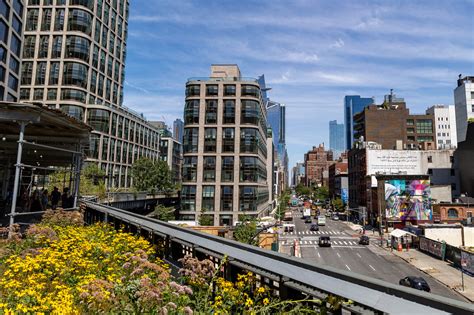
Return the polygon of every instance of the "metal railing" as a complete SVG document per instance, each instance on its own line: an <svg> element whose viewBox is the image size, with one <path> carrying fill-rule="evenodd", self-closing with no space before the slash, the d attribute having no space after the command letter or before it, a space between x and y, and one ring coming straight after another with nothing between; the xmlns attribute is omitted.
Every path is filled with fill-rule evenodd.
<svg viewBox="0 0 474 315"><path fill-rule="evenodd" d="M186 254L213 259L215 261L227 256L231 267L254 272L267 284L272 284L278 291L280 298L289 298L309 296L317 298L323 298L332 295L351 301L350 306L345 306L346 311L355 314L365 313L416 314L474 314L474 307L470 304L397 285L354 273L333 268L329 266L314 265L303 260L223 238L180 227L161 221L115 208L91 202L83 202L82 207L85 211L86 222L91 223L98 221L108 222L127 231L141 235L153 241L159 240L164 242L165 253L164 257L167 261L175 263Z"/></svg>
<svg viewBox="0 0 474 315"><path fill-rule="evenodd" d="M248 77L191 77L187 79L187 83L194 81L200 81L221 82L234 82L238 81L247 82L258 83L258 81L256 78Z"/></svg>

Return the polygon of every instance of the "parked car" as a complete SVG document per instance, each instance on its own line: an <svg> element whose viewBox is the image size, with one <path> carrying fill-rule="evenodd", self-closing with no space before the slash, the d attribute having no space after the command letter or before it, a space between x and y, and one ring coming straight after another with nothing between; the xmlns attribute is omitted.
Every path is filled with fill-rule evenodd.
<svg viewBox="0 0 474 315"><path fill-rule="evenodd" d="M359 240L359 244L364 245L369 245L369 237L365 235L362 235Z"/></svg>
<svg viewBox="0 0 474 315"><path fill-rule="evenodd" d="M425 292L430 292L430 288L428 284L424 278L420 277L413 276L409 276L400 280L399 283L400 285L413 288L420 290L427 291Z"/></svg>
<svg viewBox="0 0 474 315"><path fill-rule="evenodd" d="M312 221L311 217L307 217L305 220L305 223L312 223Z"/></svg>
<svg viewBox="0 0 474 315"><path fill-rule="evenodd" d="M337 215L335 215L331 218L336 221L340 219L339 218Z"/></svg>
<svg viewBox="0 0 474 315"><path fill-rule="evenodd" d="M310 229L310 231L319 231L319 226L316 224L311 224Z"/></svg>
<svg viewBox="0 0 474 315"><path fill-rule="evenodd" d="M331 247L331 243L330 238L329 236L320 236L319 238L318 245L321 247Z"/></svg>

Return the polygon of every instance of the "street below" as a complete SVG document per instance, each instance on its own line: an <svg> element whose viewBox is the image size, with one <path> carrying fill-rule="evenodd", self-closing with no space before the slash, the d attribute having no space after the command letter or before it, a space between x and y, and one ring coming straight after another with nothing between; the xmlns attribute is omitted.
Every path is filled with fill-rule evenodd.
<svg viewBox="0 0 474 315"><path fill-rule="evenodd" d="M310 231L311 224L305 222L300 211L293 210L293 222L286 222L295 224L295 231L282 233L279 238L280 247L282 252L289 254L295 239L300 240L301 258L310 261L317 265L324 265L368 276L398 285L400 279L409 276L416 276L423 277L428 283L431 289L431 293L467 302L465 298L430 276L424 273L388 251L375 244L372 238L369 245L359 245L360 234L350 229L346 223L326 218L326 226L319 226L319 231ZM331 237L331 247L318 247L318 238L323 235ZM313 224L317 224L317 219L312 218ZM367 234L372 235L372 231L367 232Z"/></svg>

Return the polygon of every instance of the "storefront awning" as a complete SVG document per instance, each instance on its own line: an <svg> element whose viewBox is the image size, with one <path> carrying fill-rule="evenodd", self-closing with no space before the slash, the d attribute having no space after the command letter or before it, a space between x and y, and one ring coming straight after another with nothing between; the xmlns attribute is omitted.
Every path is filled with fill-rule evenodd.
<svg viewBox="0 0 474 315"><path fill-rule="evenodd" d="M391 236L399 238L405 236L405 235L416 236L416 235L407 231L399 229L396 229L391 232L390 233Z"/></svg>

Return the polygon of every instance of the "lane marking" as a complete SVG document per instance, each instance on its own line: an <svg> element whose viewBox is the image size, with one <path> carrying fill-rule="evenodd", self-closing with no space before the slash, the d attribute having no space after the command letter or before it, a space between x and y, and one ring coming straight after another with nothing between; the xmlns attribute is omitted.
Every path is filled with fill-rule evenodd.
<svg viewBox="0 0 474 315"><path fill-rule="evenodd" d="M358 253L355 254L360 258L362 258L360 254Z"/></svg>
<svg viewBox="0 0 474 315"><path fill-rule="evenodd" d="M339 258L341 258L340 254L337 252L336 253Z"/></svg>
<svg viewBox="0 0 474 315"><path fill-rule="evenodd" d="M349 244L345 241L342 242L346 245L347 245Z"/></svg>
<svg viewBox="0 0 474 315"><path fill-rule="evenodd" d="M372 266L369 264L369 267L374 271L376 271L376 269Z"/></svg>
<svg viewBox="0 0 474 315"><path fill-rule="evenodd" d="M347 264L345 265L348 270L351 271L351 270Z"/></svg>
<svg viewBox="0 0 474 315"><path fill-rule="evenodd" d="M321 258L321 256L319 252L317 252L318 257Z"/></svg>

